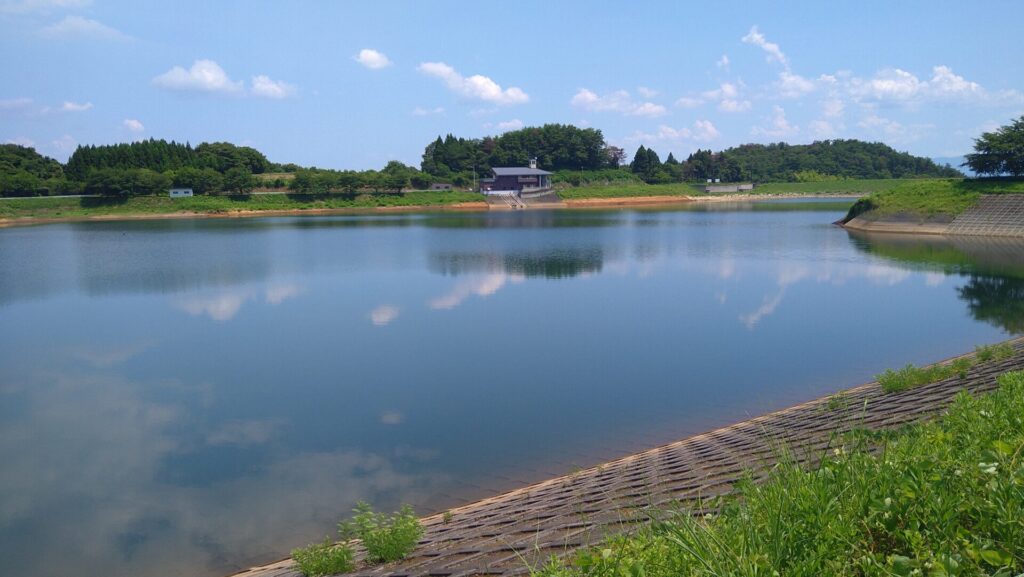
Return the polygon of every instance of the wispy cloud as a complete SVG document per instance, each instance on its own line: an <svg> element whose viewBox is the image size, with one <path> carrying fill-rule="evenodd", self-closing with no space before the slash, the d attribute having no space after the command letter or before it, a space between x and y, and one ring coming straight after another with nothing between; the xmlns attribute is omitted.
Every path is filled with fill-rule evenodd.
<svg viewBox="0 0 1024 577"><path fill-rule="evenodd" d="M710 120L696 120L691 127L674 128L668 125L661 125L656 132L648 132L638 131L623 140L631 144L674 143L688 142L697 143L705 143L717 139L720 135L719 131Z"/></svg>
<svg viewBox="0 0 1024 577"><path fill-rule="evenodd" d="M788 59L776 43L769 42L763 34L758 30L758 26L754 25L750 30L748 34L741 38L742 42L759 47L765 52L767 61L772 62L777 62L787 67L789 66Z"/></svg>
<svg viewBox="0 0 1024 577"><path fill-rule="evenodd" d="M374 49L364 48L359 53L352 57L352 59L366 68L375 70L385 68L393 64L391 60L384 54Z"/></svg>
<svg viewBox="0 0 1024 577"><path fill-rule="evenodd" d="M85 38L112 41L124 41L131 40L131 37L112 27L95 20L75 15L67 15L64 19L43 28L40 32L44 37L59 39Z"/></svg>
<svg viewBox="0 0 1024 577"><path fill-rule="evenodd" d="M93 104L90 102L82 103L78 103L69 101L65 101L61 107L61 110L65 112L79 112L86 111L92 108Z"/></svg>
<svg viewBox="0 0 1024 577"><path fill-rule="evenodd" d="M5 141L6 144L15 144L20 146L34 148L35 146L35 141L26 137L20 136L21 137L10 138Z"/></svg>
<svg viewBox="0 0 1024 577"><path fill-rule="evenodd" d="M47 14L59 10L77 9L86 7L91 4L91 0L5 0L0 3L0 13L7 14Z"/></svg>
<svg viewBox="0 0 1024 577"><path fill-rule="evenodd" d="M413 109L411 114L415 116L426 116L439 115L444 113L445 109L442 107L437 107L430 109L428 109L418 106Z"/></svg>
<svg viewBox="0 0 1024 577"><path fill-rule="evenodd" d="M800 130L799 126L794 125L789 122L786 116L786 112L781 106L775 105L766 125L754 127L751 131L752 136L763 136L773 138L782 138L796 135Z"/></svg>
<svg viewBox="0 0 1024 577"><path fill-rule="evenodd" d="M19 97L21 98L0 99L0 111L7 110L19 110L29 108L33 103L33 99L25 97Z"/></svg>
<svg viewBox="0 0 1024 577"><path fill-rule="evenodd" d="M139 133L144 132L145 128L142 122L136 119L126 119L122 121L122 126L131 132L135 133Z"/></svg>
<svg viewBox="0 0 1024 577"><path fill-rule="evenodd" d="M251 93L256 96L264 98L275 99L284 99L295 95L297 89L293 85L280 81L275 81L265 75L252 76L252 84Z"/></svg>
<svg viewBox="0 0 1024 577"><path fill-rule="evenodd" d="M631 94L625 90L620 90L600 95L586 88L581 88L570 100L570 105L592 112L617 112L629 116L656 117L665 115L667 111L663 105L650 102L638 102L633 99Z"/></svg>
<svg viewBox="0 0 1024 577"><path fill-rule="evenodd" d="M500 105L509 105L522 104L529 101L529 96L521 89L517 87L511 87L504 89L496 82L487 76L479 75L465 77L458 73L454 68L443 62L426 62L419 65L417 70L424 74L440 79L452 91L467 99L484 101Z"/></svg>

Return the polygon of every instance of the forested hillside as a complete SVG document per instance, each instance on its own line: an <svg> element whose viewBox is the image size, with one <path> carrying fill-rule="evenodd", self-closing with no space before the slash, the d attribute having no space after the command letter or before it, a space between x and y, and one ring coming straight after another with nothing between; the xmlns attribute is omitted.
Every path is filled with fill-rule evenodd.
<svg viewBox="0 0 1024 577"><path fill-rule="evenodd" d="M808 145L748 144L720 151L698 150L680 162L670 152L664 161L654 149L640 145L628 166L624 149L608 144L600 130L557 124L514 130L495 137L468 139L449 134L426 145L419 170L394 160L378 171L332 170L273 164L257 149L221 142L192 145L153 139L138 142L96 146L80 146L64 165L29 148L11 144L0 146L0 196L22 196L70 194L133 195L162 193L172 186L189 187L199 194L220 192L245 193L258 186L284 187L299 193L357 193L380 191L400 192L407 188L425 189L435 182L446 182L464 188L496 166L524 166L535 157L540 168L556 173L555 182L576 185L589 182L648 183L701 182L709 178L727 181L777 182L962 176L959 171L881 144L850 140L819 141ZM267 172L281 173L258 178Z"/></svg>
<svg viewBox="0 0 1024 577"><path fill-rule="evenodd" d="M31 191L50 186L56 187L59 183L64 182L64 175L62 167L58 161L38 154L33 148L12 144L0 145L0 196L12 196L25 191Z"/></svg>
<svg viewBox="0 0 1024 577"><path fill-rule="evenodd" d="M767 145L749 144L727 149L723 152L738 165L745 179L763 182L770 181L799 180L793 176L811 172L835 177L876 179L881 178L938 177L957 177L962 175L958 170L945 166L940 166L930 159L898 151L883 143L854 140L825 140L806 145L792 145L777 143Z"/></svg>
<svg viewBox="0 0 1024 577"><path fill-rule="evenodd" d="M422 157L421 170L436 177L452 179L475 170L482 175L495 166L525 166L531 158L536 158L540 167L548 171L571 170L595 170L618 167L625 157L622 149L607 145L600 130L591 128L582 129L571 125L547 124L541 127L534 127L508 132L496 137L486 137L482 139L463 139L449 134L443 139L439 137L427 146Z"/></svg>

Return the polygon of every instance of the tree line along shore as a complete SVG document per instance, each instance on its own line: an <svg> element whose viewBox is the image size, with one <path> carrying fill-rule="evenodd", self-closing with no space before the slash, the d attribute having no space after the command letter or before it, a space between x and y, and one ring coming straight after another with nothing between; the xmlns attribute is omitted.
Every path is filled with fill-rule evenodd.
<svg viewBox="0 0 1024 577"><path fill-rule="evenodd" d="M677 196L681 198L703 195L707 180L759 183L753 194L844 194L872 195L855 206L855 211L915 211L925 214L962 211L982 194L1024 192L1024 186L1014 178L965 179L959 170L876 143L848 140L821 141L806 145L746 144L721 151L699 150L680 161L670 152L663 162L656 151L641 145L626 164L626 152L606 142L599 129L550 124L503 133L496 137L469 139L446 135L426 145L419 168L392 161L380 170L339 170L275 163L254 148L221 142L193 145L161 140L79 147L64 164L37 153L34 149L10 143L0 148L0 220L51 219L186 213L222 214L261 211L286 211L473 206L483 199L473 191L473 183L495 166L521 166L536 158L539 166L554 173L551 181L565 200ZM969 163L993 174L1012 174L1020 166L992 160L992 144L1002 133L987 133L979 139L980 152L968 156ZM191 188L197 197L172 199L166 196L171 187ZM1024 129L1024 122L1018 121L1006 129Z"/></svg>

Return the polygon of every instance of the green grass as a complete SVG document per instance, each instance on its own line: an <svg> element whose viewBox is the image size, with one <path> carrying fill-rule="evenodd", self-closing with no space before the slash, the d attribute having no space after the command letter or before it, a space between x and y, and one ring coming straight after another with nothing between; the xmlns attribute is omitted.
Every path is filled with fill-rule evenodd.
<svg viewBox="0 0 1024 577"><path fill-rule="evenodd" d="M339 531L343 538L349 539L360 538L367 552L367 561L373 563L389 562L403 559L411 553L422 536L423 530L418 519L409 505L404 506L397 512L390 515L374 512L368 503L360 502L356 506L352 520L340 523Z"/></svg>
<svg viewBox="0 0 1024 577"><path fill-rule="evenodd" d="M961 357L948 364L941 364L924 367L917 367L913 364L909 364L898 370L889 369L875 377L885 392L897 392L946 379L956 375L964 378L968 370L979 363L994 360L1001 360L1012 357L1014 353L1013 347L1007 343L976 347L974 357Z"/></svg>
<svg viewBox="0 0 1024 577"><path fill-rule="evenodd" d="M752 191L747 191L743 194L866 194L889 190L908 183L923 182L935 182L939 179L914 180L910 179L867 179L863 180L847 180L816 182L770 183L760 184ZM614 183L607 185L590 185L559 190L559 195L564 199L575 199L650 196L703 196L708 194L704 192L705 183L682 183L649 185L640 183L628 184Z"/></svg>
<svg viewBox="0 0 1024 577"><path fill-rule="evenodd" d="M685 183L651 185L641 183L637 184L626 184L592 185L562 189L558 191L559 196L564 199L615 198L622 198L648 196L688 196L703 194L703 186L698 186Z"/></svg>
<svg viewBox="0 0 1024 577"><path fill-rule="evenodd" d="M694 511L652 512L654 522L630 536L619 537L576 554L567 565L553 560L533 573L545 577L594 576L623 577L900 576L1015 576L1024 571L1024 371L1002 375L998 391L975 399L962 392L941 419L880 433L861 432L841 438L816 466L807 468L785 458L769 471L763 483L742 482L735 495L702 503L706 510L717 507L718 515L694 515Z"/></svg>
<svg viewBox="0 0 1024 577"><path fill-rule="evenodd" d="M218 214L243 211L326 209L369 209L381 207L421 206L436 207L463 202L479 202L483 200L479 194L457 191L414 191L403 194L315 195L284 194L229 196L198 196L174 200L164 196L146 196L123 198L25 198L0 200L0 218L77 218L106 215L118 216L186 213L190 212Z"/></svg>
<svg viewBox="0 0 1024 577"><path fill-rule="evenodd" d="M796 182L766 183L755 188L755 193L774 194L867 194L890 190L907 183L924 182L930 182L936 179L866 179L858 180L845 180L814 182Z"/></svg>
<svg viewBox="0 0 1024 577"><path fill-rule="evenodd" d="M906 181L893 188L876 192L856 203L849 213L848 219L868 213L868 218L882 217L896 215L907 215L923 219L944 218L948 220L965 211L976 203L982 194L1001 194L1024 193L1024 179L929 179L917 181Z"/></svg>
<svg viewBox="0 0 1024 577"><path fill-rule="evenodd" d="M316 577L346 573L354 569L354 553L352 547L347 543L333 544L328 537L321 543L312 544L307 547L295 549L291 552L292 557L302 574L308 577Z"/></svg>

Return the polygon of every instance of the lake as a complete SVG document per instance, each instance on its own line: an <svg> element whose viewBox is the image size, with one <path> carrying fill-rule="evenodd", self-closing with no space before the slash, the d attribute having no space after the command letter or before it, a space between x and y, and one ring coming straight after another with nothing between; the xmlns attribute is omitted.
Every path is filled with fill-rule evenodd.
<svg viewBox="0 0 1024 577"><path fill-rule="evenodd" d="M1024 242L855 235L830 224L846 212L850 200L704 205L680 209L427 214L73 223L0 230L0 553L3 573L25 577L71 574L119 576L220 575L286 555L289 549L329 535L358 499L388 510L409 502L423 515L860 384L889 367L932 362L1024 332Z"/></svg>

